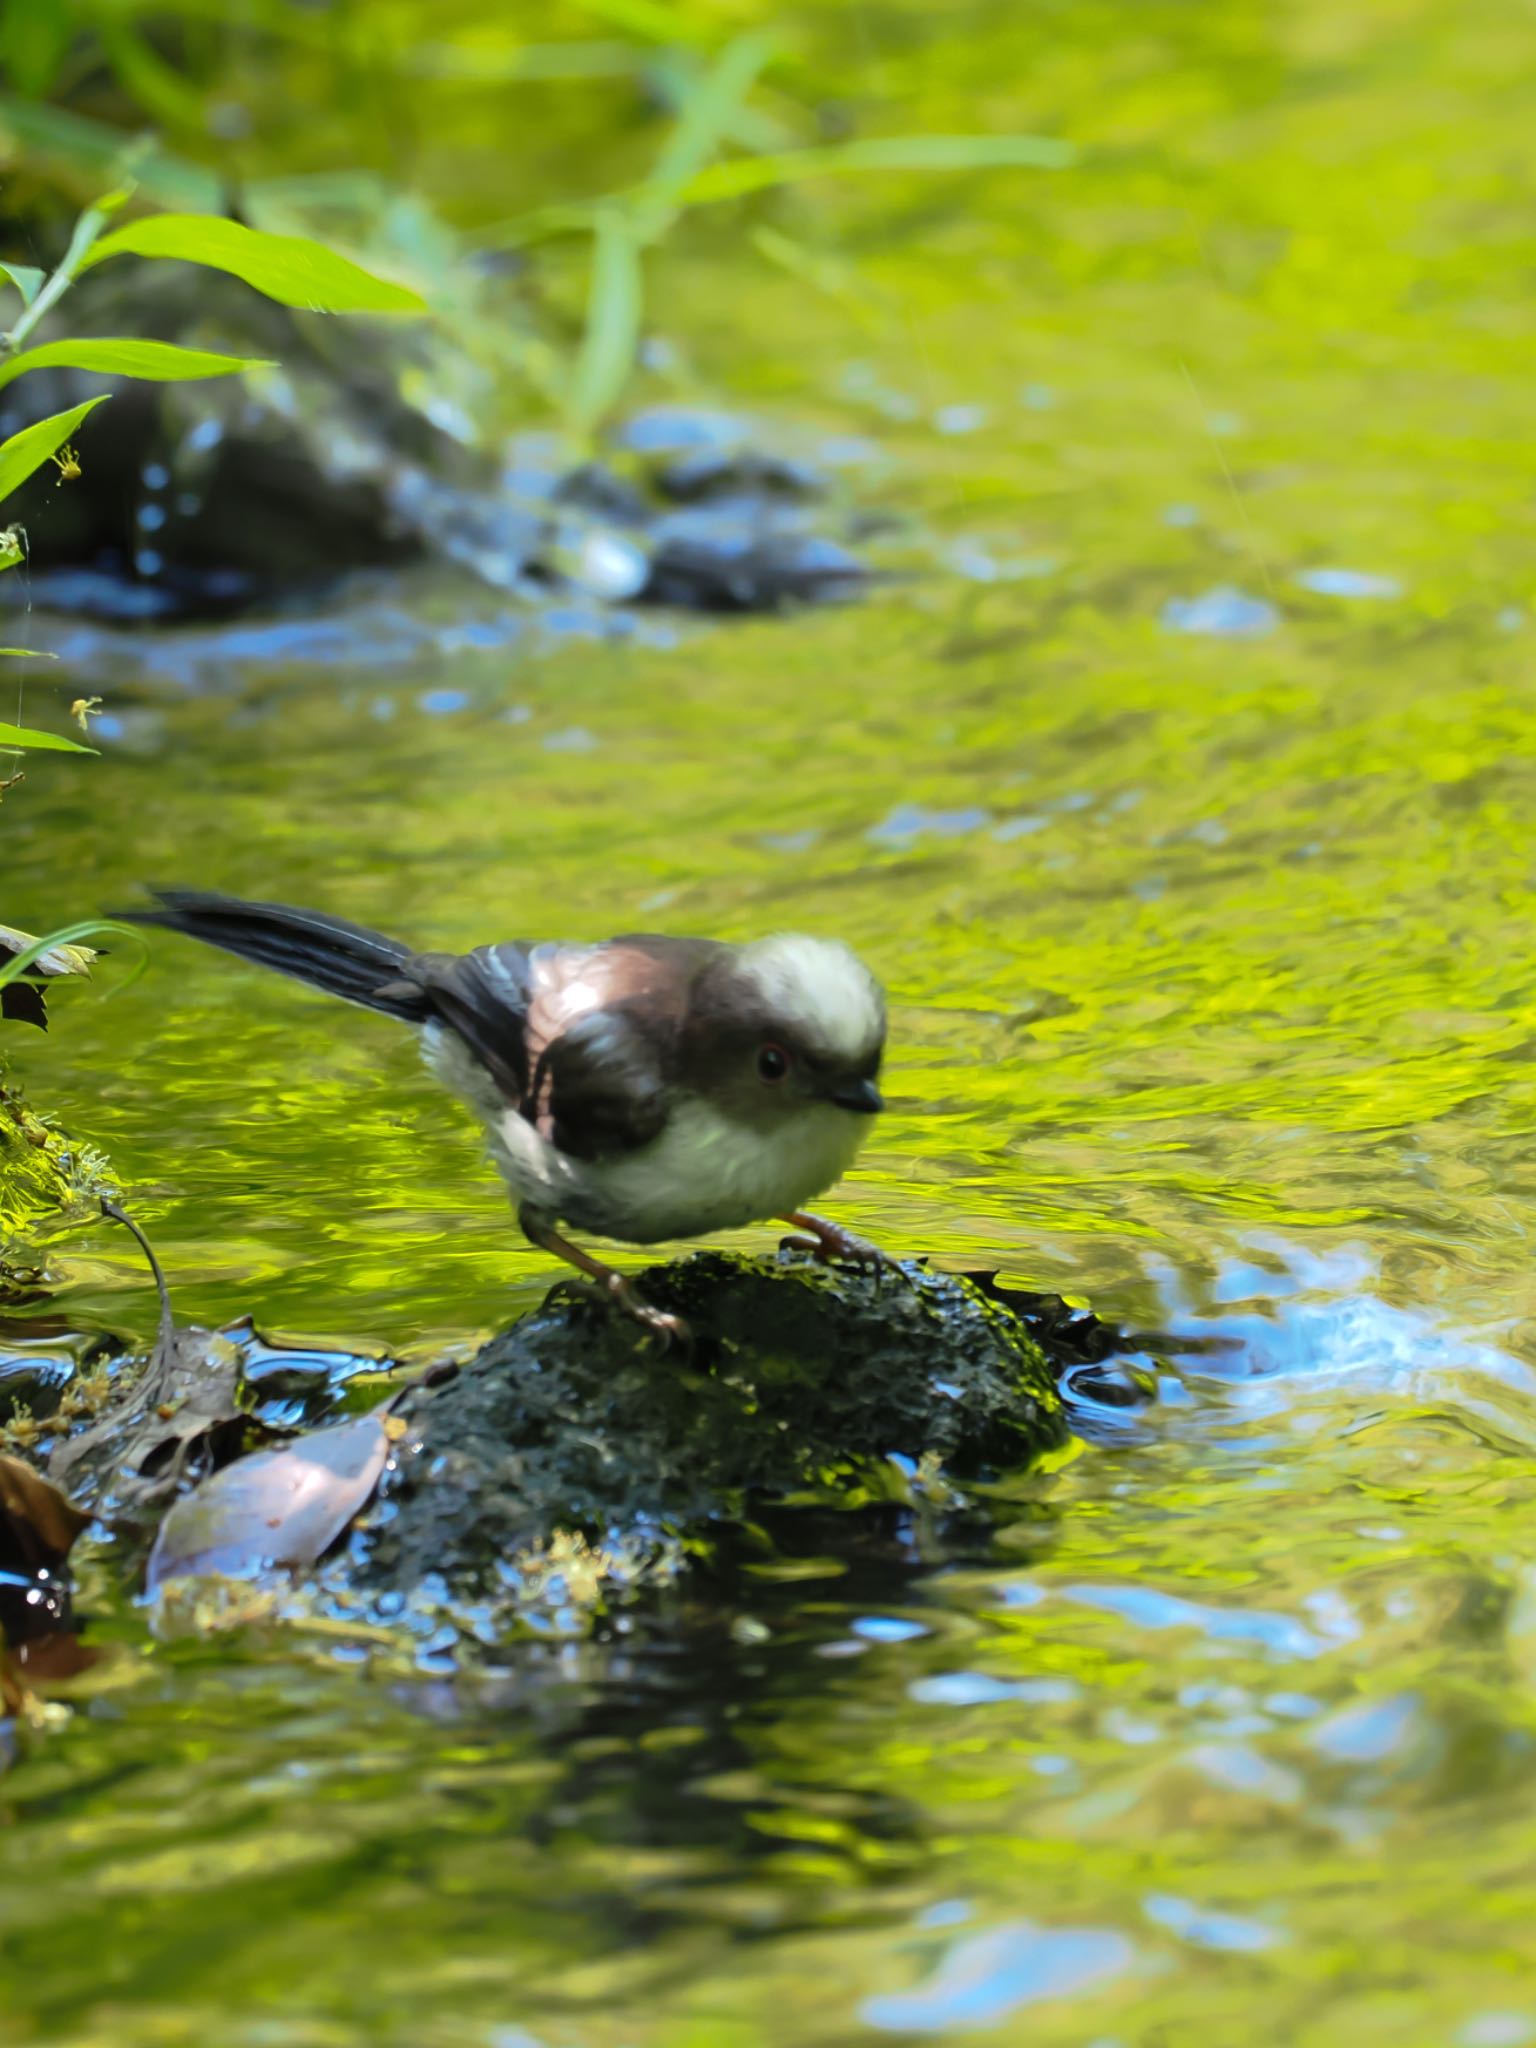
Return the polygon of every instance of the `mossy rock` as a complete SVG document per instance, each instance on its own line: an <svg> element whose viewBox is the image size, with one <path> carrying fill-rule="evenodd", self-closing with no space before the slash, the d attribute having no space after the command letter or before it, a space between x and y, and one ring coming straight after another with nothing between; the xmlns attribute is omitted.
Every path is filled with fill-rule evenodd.
<svg viewBox="0 0 1536 2048"><path fill-rule="evenodd" d="M686 1318L695 1336L689 1357L663 1351L603 1303L563 1285L450 1379L409 1395L399 1409L409 1426L393 1476L331 1575L366 1595L444 1592L448 1606L483 1599L494 1623L563 1603L582 1608L672 1576L772 1508L907 1510L920 1501L959 1506L967 1483L1021 1470L1067 1437L1053 1370L1017 1316L964 1279L911 1265L877 1271L706 1252L637 1276L646 1300Z"/></svg>

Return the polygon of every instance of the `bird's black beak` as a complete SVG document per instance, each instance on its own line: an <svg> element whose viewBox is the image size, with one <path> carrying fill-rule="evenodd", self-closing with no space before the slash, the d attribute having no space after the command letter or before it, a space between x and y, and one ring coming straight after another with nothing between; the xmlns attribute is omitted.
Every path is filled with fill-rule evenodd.
<svg viewBox="0 0 1536 2048"><path fill-rule="evenodd" d="M858 1114L871 1115L883 1111L884 1103L880 1090L872 1079L858 1079L841 1082L830 1091L828 1098L833 1104Z"/></svg>

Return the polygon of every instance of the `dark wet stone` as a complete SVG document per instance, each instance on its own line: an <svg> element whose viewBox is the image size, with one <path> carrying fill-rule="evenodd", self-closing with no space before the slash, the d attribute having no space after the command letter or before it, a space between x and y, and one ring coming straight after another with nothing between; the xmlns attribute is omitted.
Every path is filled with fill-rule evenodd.
<svg viewBox="0 0 1536 2048"><path fill-rule="evenodd" d="M451 340L427 323L375 323L300 317L206 271L184 279L112 267L85 275L70 295L70 331L137 335L276 361L271 374L164 385L42 369L0 394L0 435L105 390L114 395L79 438L81 477L64 485L51 464L24 485L6 514L29 528L37 545L30 592L40 605L126 623L219 615L315 596L350 574L437 559L540 608L573 589L619 604L641 594L647 602L703 611L762 611L854 590L866 572L797 502L815 494L820 478L805 463L745 445L744 421L685 405L642 409L614 435L615 459L568 467L554 446L540 462L467 446L401 399L400 389L452 381ZM609 563L627 551L643 557L638 573L614 574Z"/></svg>
<svg viewBox="0 0 1536 2048"><path fill-rule="evenodd" d="M550 494L553 504L585 512L621 526L644 525L651 516L651 509L641 491L632 483L601 464L593 462L583 464L561 476L555 483Z"/></svg>
<svg viewBox="0 0 1536 2048"><path fill-rule="evenodd" d="M798 532L762 531L744 533L725 525L718 531L675 532L663 539L651 558L649 579L640 595L643 602L716 612L757 612L781 610L792 605L850 597L866 584L869 572L856 556L824 537Z"/></svg>
<svg viewBox="0 0 1536 2048"><path fill-rule="evenodd" d="M76 1371L75 1359L66 1355L50 1355L9 1352L0 1347L0 1423L9 1422L22 1408L33 1418L45 1418L53 1414Z"/></svg>
<svg viewBox="0 0 1536 2048"><path fill-rule="evenodd" d="M726 451L712 449L694 452L667 463L657 475L657 485L664 496L681 503L774 499L797 500L817 496L825 488L822 476L808 464L793 459L750 450Z"/></svg>
<svg viewBox="0 0 1536 2048"><path fill-rule="evenodd" d="M427 1583L519 1612L548 1603L549 1574L562 1557L576 1556L605 1594L669 1577L774 1505L907 1513L920 1497L952 1509L967 1481L1022 1468L1065 1437L1063 1411L1049 1364L1017 1318L962 1278L909 1266L880 1273L706 1252L637 1277L650 1302L687 1318L696 1338L690 1358L665 1353L601 1302L563 1286L443 1385L407 1397L399 1410L411 1427L396 1474L355 1540L345 1576L373 1593L409 1593Z"/></svg>
<svg viewBox="0 0 1536 2048"><path fill-rule="evenodd" d="M1145 1348L1150 1340L1138 1333L1129 1333L1095 1315L1092 1311L1068 1303L1062 1295L1019 1288L1001 1281L995 1272L969 1271L964 1276L986 1295L1014 1313L1061 1371L1075 1364L1095 1364Z"/></svg>

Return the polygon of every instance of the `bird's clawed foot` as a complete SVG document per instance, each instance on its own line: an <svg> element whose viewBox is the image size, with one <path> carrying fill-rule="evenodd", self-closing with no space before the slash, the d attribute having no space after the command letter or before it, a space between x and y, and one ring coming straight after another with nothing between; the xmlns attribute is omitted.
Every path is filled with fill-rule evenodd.
<svg viewBox="0 0 1536 2048"><path fill-rule="evenodd" d="M627 1318L659 1338L664 1349L673 1349L685 1359L692 1353L692 1333L684 1318L649 1305L627 1277L563 1238L550 1223L525 1205L519 1212L520 1225L531 1242L561 1258L586 1277L585 1281L569 1281L565 1284L609 1302Z"/></svg>
<svg viewBox="0 0 1536 2048"><path fill-rule="evenodd" d="M606 1282L607 1297L625 1317L659 1337L663 1349L674 1350L685 1359L691 1354L693 1342L691 1329L685 1319L674 1313L662 1310L647 1302L624 1275L613 1271Z"/></svg>
<svg viewBox="0 0 1536 2048"><path fill-rule="evenodd" d="M845 1262L878 1274L884 1270L898 1268L898 1261L875 1244L828 1220L807 1212L794 1211L778 1219L795 1225L798 1230L810 1234L787 1237L781 1240L781 1249L808 1251L822 1263Z"/></svg>

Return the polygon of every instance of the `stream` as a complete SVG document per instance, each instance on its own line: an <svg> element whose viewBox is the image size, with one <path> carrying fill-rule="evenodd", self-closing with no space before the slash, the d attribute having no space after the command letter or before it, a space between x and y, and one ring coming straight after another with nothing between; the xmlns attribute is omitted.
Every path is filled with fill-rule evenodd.
<svg viewBox="0 0 1536 2048"><path fill-rule="evenodd" d="M668 321L693 334L710 402L865 445L864 495L898 507L921 544L856 602L725 622L656 611L541 620L431 565L348 583L319 609L139 632L34 612L31 644L65 652L67 681L30 672L28 705L99 691L98 762L40 757L5 805L5 919L37 932L177 883L313 905L442 950L508 937L823 930L859 949L890 990L889 1108L831 1213L882 1245L1063 1293L1124 1325L1227 1341L1156 1358L1157 1401L1105 1414L1055 1470L997 1483L984 1529L917 1517L894 1544L848 1513L786 1520L771 1545L588 1634L550 1622L460 1675L447 1634L406 1659L320 1625L154 1641L104 1547L81 1550L79 1605L126 1654L107 1683L0 1777L0 2040L44 2048L844 2048L964 2037L1048 2048L1517 2048L1536 2039L1536 1032L1530 262L1536 202L1527 15L1448 6L1011 9L969 0L939 22L905 5L853 10L909 127L1029 124L1080 143L1076 170L859 186L828 202L860 249L868 322L717 234L655 259ZM518 1234L466 1115L434 1087L406 1033L237 963L157 935L145 974L53 991L51 1033L7 1038L31 1098L108 1156L189 1320L420 1363L459 1356L540 1300L554 1274ZM103 1222L54 1243L68 1329L151 1336L156 1304L133 1245ZM853 27L820 21L830 64Z"/></svg>

